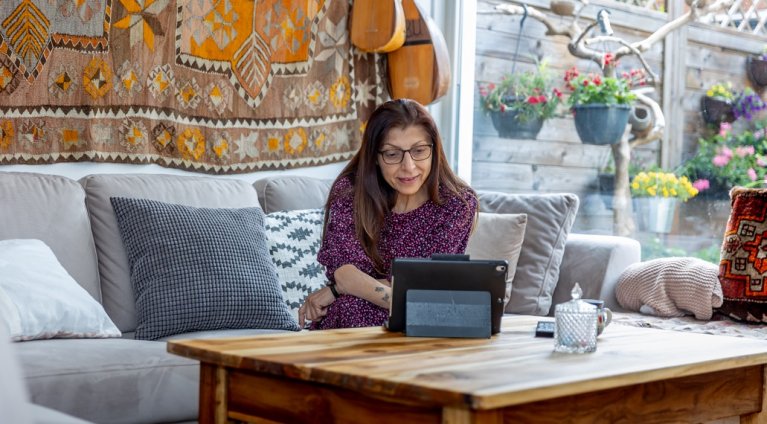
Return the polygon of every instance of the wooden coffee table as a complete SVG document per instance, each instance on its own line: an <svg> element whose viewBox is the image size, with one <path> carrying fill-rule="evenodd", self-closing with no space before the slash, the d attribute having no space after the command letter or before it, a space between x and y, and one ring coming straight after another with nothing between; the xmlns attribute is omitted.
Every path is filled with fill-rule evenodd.
<svg viewBox="0 0 767 424"><path fill-rule="evenodd" d="M767 341L610 325L600 337L597 352L583 355L553 353L553 339L533 338L535 324L542 317L506 316L501 333L489 339L450 339L406 337L377 328L351 329L279 334L232 339L182 340L168 342L168 351L201 361L199 423L224 423L230 420L293 422L479 423L516 422L698 422L740 415L741 422L767 422L765 387L767 356Z"/></svg>

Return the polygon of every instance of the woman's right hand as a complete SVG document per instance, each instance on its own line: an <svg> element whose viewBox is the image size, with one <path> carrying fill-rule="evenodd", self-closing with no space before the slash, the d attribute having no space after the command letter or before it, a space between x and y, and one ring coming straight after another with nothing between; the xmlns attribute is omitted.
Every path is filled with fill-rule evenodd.
<svg viewBox="0 0 767 424"><path fill-rule="evenodd" d="M299 308L298 313L299 326L303 329L307 320L312 321L317 320L323 317L327 314L327 307L335 301L336 299L329 287L326 286L321 289L310 294L306 299L303 305Z"/></svg>

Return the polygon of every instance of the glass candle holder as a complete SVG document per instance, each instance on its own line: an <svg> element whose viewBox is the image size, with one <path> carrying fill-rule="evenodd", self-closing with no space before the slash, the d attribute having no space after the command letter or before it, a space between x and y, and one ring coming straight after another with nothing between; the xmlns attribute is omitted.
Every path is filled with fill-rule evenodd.
<svg viewBox="0 0 767 424"><path fill-rule="evenodd" d="M567 353L587 353L596 351L597 339L597 307L581 300L582 290L577 282L571 292L572 300L555 306L555 351Z"/></svg>

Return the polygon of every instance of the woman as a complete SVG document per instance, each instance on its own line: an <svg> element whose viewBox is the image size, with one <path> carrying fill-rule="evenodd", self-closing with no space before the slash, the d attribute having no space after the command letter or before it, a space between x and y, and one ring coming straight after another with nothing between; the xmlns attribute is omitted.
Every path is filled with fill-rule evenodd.
<svg viewBox="0 0 767 424"><path fill-rule="evenodd" d="M436 125L426 109L415 101L400 99L384 103L373 112L366 127L360 149L334 182L325 209L325 224L322 244L317 259L326 267L329 285L309 295L299 310L299 324L303 327L307 320L312 321L311 329L323 329L382 325L388 317L390 297L391 262L394 257L430 257L433 253L455 254L464 253L477 213L477 200L475 192L457 177L448 166Z"/></svg>

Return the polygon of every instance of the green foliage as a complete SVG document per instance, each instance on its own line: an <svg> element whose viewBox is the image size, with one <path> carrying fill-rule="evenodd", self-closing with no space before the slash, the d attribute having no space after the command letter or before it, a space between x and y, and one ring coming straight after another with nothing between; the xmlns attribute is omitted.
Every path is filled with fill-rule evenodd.
<svg viewBox="0 0 767 424"><path fill-rule="evenodd" d="M729 123L721 123L720 132L708 138L699 138L697 154L683 166L681 171L695 181L693 185L701 191L707 190L725 194L734 186L756 187L763 184L767 170L767 140L765 136L764 122L757 122L755 129L747 129L736 132Z"/></svg>
<svg viewBox="0 0 767 424"><path fill-rule="evenodd" d="M562 98L562 91L554 87L553 76L544 60L538 66L535 72L530 72L507 74L500 83L480 85L481 106L485 112L513 110L517 112L517 119L523 122L534 118L547 119L555 115Z"/></svg>
<svg viewBox="0 0 767 424"><path fill-rule="evenodd" d="M633 85L644 85L644 73L640 70L634 70L630 73L625 73L620 77L606 77L596 74L581 75L577 69L573 67L566 71L565 76L566 87L571 91L567 102L572 106L588 104L632 104L637 96L630 91Z"/></svg>

